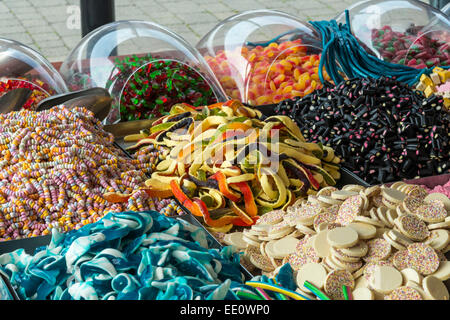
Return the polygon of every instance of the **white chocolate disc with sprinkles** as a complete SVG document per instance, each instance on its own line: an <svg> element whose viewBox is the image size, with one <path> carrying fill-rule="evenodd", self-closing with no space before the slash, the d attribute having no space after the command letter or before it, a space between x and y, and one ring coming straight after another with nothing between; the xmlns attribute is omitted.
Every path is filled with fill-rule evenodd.
<svg viewBox="0 0 450 320"><path fill-rule="evenodd" d="M442 202L443 203L445 208L448 211L446 212L450 212L450 199L445 195L441 193L431 193L426 196L424 200L427 204L430 201L434 200L438 200Z"/></svg>
<svg viewBox="0 0 450 320"><path fill-rule="evenodd" d="M343 201L352 196L355 196L359 194L359 192L342 190L340 190L333 192L331 195L332 198L337 200L341 200Z"/></svg>
<svg viewBox="0 0 450 320"><path fill-rule="evenodd" d="M358 233L359 239L367 240L368 239L372 239L376 234L376 227L372 225L364 223L358 222L352 222L347 226L353 229Z"/></svg>
<svg viewBox="0 0 450 320"><path fill-rule="evenodd" d="M297 244L298 244L299 240L293 237L285 237L281 239L274 242L272 250L277 256L273 258L277 258L279 257L283 258L286 256L295 252Z"/></svg>
<svg viewBox="0 0 450 320"><path fill-rule="evenodd" d="M339 210L339 206L335 205L336 206L332 206L325 209L315 217L313 221L314 229L317 230L317 228L320 224L325 222L330 223L334 223L336 219L338 210Z"/></svg>
<svg viewBox="0 0 450 320"><path fill-rule="evenodd" d="M330 249L332 255L345 262L356 262L360 261L360 258L358 257L352 257L343 253L342 250L343 249L339 249L332 247Z"/></svg>
<svg viewBox="0 0 450 320"><path fill-rule="evenodd" d="M411 264L411 261L410 261L412 258L409 254L408 250L404 249L406 250L401 250L394 253L393 263L396 268L400 270L407 269L405 268L410 268Z"/></svg>
<svg viewBox="0 0 450 320"><path fill-rule="evenodd" d="M450 242L450 232L444 229L438 229L432 231L430 236L431 240L428 244L434 249L439 251L447 247L447 246Z"/></svg>
<svg viewBox="0 0 450 320"><path fill-rule="evenodd" d="M416 185L414 185L408 190L404 192L409 196L415 197L423 201L428 194L428 193L423 187Z"/></svg>
<svg viewBox="0 0 450 320"><path fill-rule="evenodd" d="M429 275L433 273L438 269L440 261L438 256L435 251L432 247L426 244L422 243L415 243L407 246L408 253L410 257L410 267L416 270L423 275Z"/></svg>
<svg viewBox="0 0 450 320"><path fill-rule="evenodd" d="M362 257L366 255L368 251L368 247L367 243L363 241L359 241L356 245L352 246L353 247L339 249L342 253L351 257Z"/></svg>
<svg viewBox="0 0 450 320"><path fill-rule="evenodd" d="M369 198L379 195L381 191L381 188L378 186L373 186L368 188L367 187L364 191L364 194Z"/></svg>
<svg viewBox="0 0 450 320"><path fill-rule="evenodd" d="M274 210L276 211L272 211L268 212L260 217L256 223L257 224L268 224L272 225L281 222L286 214L283 210Z"/></svg>
<svg viewBox="0 0 450 320"><path fill-rule="evenodd" d="M388 228L393 228L393 224L391 224L387 218L387 211L390 210L385 207L381 207L377 209L376 212L378 218L384 225L390 227Z"/></svg>
<svg viewBox="0 0 450 320"><path fill-rule="evenodd" d="M410 214L414 214L414 213L419 206L423 204L423 203L422 199L415 197L411 196L407 196L404 200L402 204L403 208L406 212Z"/></svg>
<svg viewBox="0 0 450 320"><path fill-rule="evenodd" d="M374 295L372 291L366 287L359 287L361 288L357 288L352 292L353 300L374 300Z"/></svg>
<svg viewBox="0 0 450 320"><path fill-rule="evenodd" d="M299 270L302 266L309 262L310 262L306 256L305 254L290 254L284 258L286 262L290 264L294 271L295 271Z"/></svg>
<svg viewBox="0 0 450 320"><path fill-rule="evenodd" d="M358 216L355 218L355 222L361 222L373 225L377 227L382 227L385 225L379 221L366 217L362 216Z"/></svg>
<svg viewBox="0 0 450 320"><path fill-rule="evenodd" d="M348 184L343 187L342 190L349 191L353 191L359 193L361 191L365 190L365 187L360 185L354 184Z"/></svg>
<svg viewBox="0 0 450 320"><path fill-rule="evenodd" d="M368 251L367 253L363 258L364 261L369 262L374 262L386 259L391 253L391 246L385 239L377 238L378 239L373 239L367 242L368 247Z"/></svg>
<svg viewBox="0 0 450 320"><path fill-rule="evenodd" d="M347 270L352 273L358 270L362 267L362 263L361 261L353 262L346 262L340 259L333 255L331 255L327 258L332 261L332 263L339 267L337 268Z"/></svg>
<svg viewBox="0 0 450 320"><path fill-rule="evenodd" d="M317 233L315 230L301 224L298 224L295 226L297 230L301 232L302 234L306 234L313 235Z"/></svg>
<svg viewBox="0 0 450 320"><path fill-rule="evenodd" d="M392 188L382 188L381 191L382 196L391 203L398 204L402 203L406 196L406 194L402 192Z"/></svg>
<svg viewBox="0 0 450 320"><path fill-rule="evenodd" d="M431 275L441 280L441 281L445 281L449 279L450 279L450 261L441 261L438 269L432 274Z"/></svg>
<svg viewBox="0 0 450 320"><path fill-rule="evenodd" d="M411 287L403 286L393 290L392 292L384 297L385 300L423 300L423 299L420 293L415 289Z"/></svg>
<svg viewBox="0 0 450 320"><path fill-rule="evenodd" d="M359 239L358 234L355 230L350 227L339 227L332 230L328 231L327 238L328 243L332 246L338 248L348 248L353 246L357 243Z"/></svg>
<svg viewBox="0 0 450 320"><path fill-rule="evenodd" d="M406 184L406 183L402 181L398 181L394 183L389 187L393 189L399 190L399 186L400 187Z"/></svg>
<svg viewBox="0 0 450 320"><path fill-rule="evenodd" d="M395 241L403 245L404 246L406 246L413 243L414 242L396 230L394 229L393 229L388 232L389 237Z"/></svg>
<svg viewBox="0 0 450 320"><path fill-rule="evenodd" d="M325 196L329 196L333 193L332 192L339 190L337 188L329 186L330 187L327 187L323 188L318 191L317 196L321 196L321 195Z"/></svg>
<svg viewBox="0 0 450 320"><path fill-rule="evenodd" d="M393 247L398 250L402 250L406 249L406 247L398 243L389 237L388 232L384 232L383 234L383 238Z"/></svg>
<svg viewBox="0 0 450 320"><path fill-rule="evenodd" d="M370 286L374 288L377 292L384 294L389 294L393 290L401 286L403 281L402 275L395 267L389 266L376 266L369 281Z"/></svg>
<svg viewBox="0 0 450 320"><path fill-rule="evenodd" d="M449 221L439 222L440 223L429 224L428 227L429 230L433 230L443 228L450 228L450 219Z"/></svg>
<svg viewBox="0 0 450 320"><path fill-rule="evenodd" d="M343 201L335 199L329 196L321 195L317 197L318 200L328 206L333 205L341 205Z"/></svg>
<svg viewBox="0 0 450 320"><path fill-rule="evenodd" d="M260 254L251 254L249 259L252 264L259 269L260 269L267 272L271 272L275 269L270 259Z"/></svg>
<svg viewBox="0 0 450 320"><path fill-rule="evenodd" d="M330 246L327 240L327 236L330 231L329 230L325 230L316 234L312 242L312 246L316 252L319 257L323 258L327 257L330 253Z"/></svg>
<svg viewBox="0 0 450 320"><path fill-rule="evenodd" d="M398 218L398 226L401 232L409 238L413 240L419 241L423 241L430 235L430 231L428 229L426 224L421 220L415 216L410 214L406 214Z"/></svg>
<svg viewBox="0 0 450 320"><path fill-rule="evenodd" d="M422 283L423 277L415 270L411 268L408 268L401 270L401 272L403 276L403 284L405 284L409 281L413 281L419 284L419 285Z"/></svg>
<svg viewBox="0 0 450 320"><path fill-rule="evenodd" d="M345 270L334 270L327 275L324 286L325 292L332 300L345 300L343 293L342 287L343 285L347 286L351 290L353 290L355 283L354 279L352 275L349 271Z"/></svg>
<svg viewBox="0 0 450 320"><path fill-rule="evenodd" d="M244 241L242 232L236 232L229 234L227 238L228 241L227 244L234 246L239 249L244 249L247 247L247 243ZM226 237L228 235L224 236ZM225 237L224 240L225 241Z"/></svg>
<svg viewBox="0 0 450 320"><path fill-rule="evenodd" d="M309 282L319 289L323 289L327 275L327 271L325 269L321 264L317 263L307 263L298 270L296 279L297 285L301 290L308 291L308 289L304 285L305 281Z"/></svg>
<svg viewBox="0 0 450 320"><path fill-rule="evenodd" d="M363 276L368 282L369 285L370 280L373 275L374 271L379 267L384 266L393 266L393 264L392 264L387 261L379 261L375 262L370 262L365 265L363 273Z"/></svg>
<svg viewBox="0 0 450 320"><path fill-rule="evenodd" d="M445 285L442 281L437 278L433 276L428 276L423 279L422 285L423 283L423 288L425 292L431 299L436 300L449 300L449 292Z"/></svg>
<svg viewBox="0 0 450 320"><path fill-rule="evenodd" d="M363 199L360 195L356 195L348 198L342 203L339 209L338 214L336 218L336 222L344 226L354 221L356 217L360 214L363 204Z"/></svg>
<svg viewBox="0 0 450 320"><path fill-rule="evenodd" d="M447 211L440 200L433 200L431 201L423 204L416 209L415 214L416 215L422 220L429 223L436 223L444 221L447 216Z"/></svg>

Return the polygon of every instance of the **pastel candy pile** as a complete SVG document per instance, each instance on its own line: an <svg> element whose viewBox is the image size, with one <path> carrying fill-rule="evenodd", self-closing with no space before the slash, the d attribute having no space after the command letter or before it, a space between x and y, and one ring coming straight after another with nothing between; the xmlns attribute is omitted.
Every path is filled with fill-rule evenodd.
<svg viewBox="0 0 450 320"><path fill-rule="evenodd" d="M7 274L12 285L21 299L36 300L95 300L99 299L110 300L138 300L203 299L211 300L226 299L238 299L233 291L238 289L247 290L242 286L243 276L240 271L239 256L229 247L222 249L207 249L208 245L206 233L200 228L184 221L165 217L156 211L109 213L97 222L85 226L80 229L63 234L53 229L51 243L47 246L37 248L34 255L29 255L21 249L0 256L0 269Z"/></svg>
<svg viewBox="0 0 450 320"><path fill-rule="evenodd" d="M431 189L425 186L421 186L423 187L430 193L441 193L445 195L450 198L450 180L443 185L438 185Z"/></svg>
<svg viewBox="0 0 450 320"><path fill-rule="evenodd" d="M252 105L261 105L275 103L295 97L302 97L322 87L318 74L318 68L320 60L320 55L316 54L307 55L307 47L303 45L301 38L293 41L286 41L280 44L274 42L266 47L258 46L251 49L244 47L239 47L232 51L219 50L215 56L205 56L206 60L222 85L226 93L233 99L239 99ZM241 70L243 60L245 64L245 71ZM329 80L329 76L324 73L325 79Z"/></svg>
<svg viewBox="0 0 450 320"><path fill-rule="evenodd" d="M93 113L84 108L68 109L61 106L40 112L25 110L0 115L0 241L49 234L51 229L56 228L61 232L79 228L88 223L94 222L110 211L119 212L127 210L142 211L155 208L155 201L142 191L133 194L127 202L122 204L109 203L102 197L105 192L119 192L129 194L143 186L146 179L146 173L150 173L159 154L156 149L138 159L129 159L117 148L113 145L114 137L109 133L103 130L100 122L94 118Z"/></svg>

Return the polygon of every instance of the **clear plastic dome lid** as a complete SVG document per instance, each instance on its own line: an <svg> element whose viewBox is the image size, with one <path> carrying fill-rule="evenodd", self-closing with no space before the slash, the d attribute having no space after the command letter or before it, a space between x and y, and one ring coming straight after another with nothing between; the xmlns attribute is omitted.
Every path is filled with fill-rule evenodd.
<svg viewBox="0 0 450 320"><path fill-rule="evenodd" d="M450 1L448 4L444 6L441 10L449 19L450 17Z"/></svg>
<svg viewBox="0 0 450 320"><path fill-rule="evenodd" d="M318 67L320 60L321 48L320 37L313 27L284 12L269 10L256 10L239 13L226 19L217 25L198 42L196 48L204 57L229 97L240 100L254 106L277 103L283 100L299 96L303 96L321 87L318 74Z"/></svg>
<svg viewBox="0 0 450 320"><path fill-rule="evenodd" d="M348 8L351 28L353 34L368 51L379 58L389 62L407 65L416 68L421 68L437 66L450 66L450 49L449 44L450 36L450 20L440 11L423 2L412 0L370 0L356 3ZM345 11L336 17L338 23L346 23Z"/></svg>
<svg viewBox="0 0 450 320"><path fill-rule="evenodd" d="M201 55L183 39L174 33L154 23L142 21L118 21L103 26L86 35L72 51L62 65L60 71L71 91L95 87L107 88L113 99L113 106L110 113L104 123L152 118L167 114L173 104L184 102L195 106L211 104L226 98L220 85Z"/></svg>
<svg viewBox="0 0 450 320"><path fill-rule="evenodd" d="M0 98L13 90L23 88L28 89L23 108L28 109L34 109L40 101L52 95L67 92L68 90L61 76L51 63L40 54L26 45L12 40L0 38Z"/></svg>

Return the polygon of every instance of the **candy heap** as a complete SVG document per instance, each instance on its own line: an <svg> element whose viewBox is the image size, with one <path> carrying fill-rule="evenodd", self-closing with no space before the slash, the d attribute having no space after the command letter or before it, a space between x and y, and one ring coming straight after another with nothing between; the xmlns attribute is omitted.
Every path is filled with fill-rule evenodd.
<svg viewBox="0 0 450 320"><path fill-rule="evenodd" d="M145 119L157 117L167 114L173 104L184 102L197 106L211 104L216 102L216 98L211 88L204 78L197 72L187 65L173 60L169 60L153 58L150 54L143 57L133 56L122 59L116 58L114 75L109 79L106 86L111 92L120 93L120 113L122 121Z"/></svg>
<svg viewBox="0 0 450 320"><path fill-rule="evenodd" d="M54 94L53 90L45 83L37 79L31 81L24 78L17 79L0 79L0 97L9 92L16 89L22 88L26 88L32 90L32 92L30 96L23 106L23 109L32 109L36 108L38 103L42 100L48 97L49 95Z"/></svg>
<svg viewBox="0 0 450 320"><path fill-rule="evenodd" d="M335 87L324 88L302 98L284 101L277 106L275 112L280 115L287 115L296 121L307 141L317 143L322 143L334 149L343 159L343 166L348 168L371 184L413 178L417 176L428 176L448 172L450 165L450 146L448 139L450 132L450 116L443 109L443 99L435 95L425 98L421 93L412 90L401 82L388 78L373 79L369 78L347 80Z"/></svg>
<svg viewBox="0 0 450 320"><path fill-rule="evenodd" d="M439 67L435 67L432 72L429 76L425 75L425 74L421 76L419 83L416 85L416 89L423 92L426 97L428 97L433 94L442 97L444 101L444 107L448 110L450 110L450 70L445 70Z"/></svg>
<svg viewBox="0 0 450 320"><path fill-rule="evenodd" d="M128 148L136 157L147 154L149 146L158 145L164 149L150 180L146 182L147 187L162 197L174 196L193 214L202 218L207 226L222 230L230 230L234 225L251 226L262 212L276 208L282 208L295 201L296 197L303 197L312 192L326 186L335 185L335 179L340 179L339 164L340 160L330 148L306 142L295 123L287 116L273 116L261 121L261 112L244 106L235 99L226 102L200 108L194 108L185 104L175 105L169 115L154 122L149 136L140 136L138 142Z"/></svg>
<svg viewBox="0 0 450 320"><path fill-rule="evenodd" d="M320 60L320 55L316 54L307 55L308 47L303 45L301 39L286 41L279 44L275 42L270 43L267 47L257 46L251 49L244 47L239 47L232 51L219 50L215 57L205 56L206 60L228 95L233 99L239 99L251 105L260 105L277 103L285 99L304 96L322 87L318 75L318 67ZM243 58L249 64L245 68L245 75L241 75L243 83L239 83L234 77L241 71L235 69L239 67ZM326 80L330 78L324 72Z"/></svg>
<svg viewBox="0 0 450 320"><path fill-rule="evenodd" d="M433 33L434 37L430 37L429 33L414 32L410 33L394 32L390 26L384 26L380 29L372 29L372 40L374 48L379 52L382 58L386 61L405 65L419 69L428 68L435 66L450 66L450 47L447 41L442 40ZM442 33L446 33L448 38L448 32L442 31Z"/></svg>
<svg viewBox="0 0 450 320"><path fill-rule="evenodd" d="M153 201L144 190L137 191L143 184L146 178L146 174L151 172L158 154L157 149L149 150L146 156L133 160L123 156L120 150L113 146L114 137L103 130L100 122L93 117L93 113L83 108L68 109L62 106L40 112L24 111L0 114L0 148L1 152L0 163L0 240L7 240L48 234L53 227L64 232L96 221L109 211L135 210L140 211L154 208ZM109 204L102 196L104 192L114 192L129 193L136 191L125 204Z"/></svg>
<svg viewBox="0 0 450 320"><path fill-rule="evenodd" d="M262 271L263 276L274 277L287 262L293 268L297 284L297 291L304 295L311 296L310 286L305 286L305 281L309 282L319 290L323 290L328 298L340 300L344 299L343 284L352 291L354 299L394 299L412 297L416 299L449 299L448 291L442 282L450 278L450 264L443 254L450 250L449 216L450 208L450 200L444 195L429 194L420 186L397 182L390 186L375 186L367 188L356 185L348 185L339 190L333 187L322 188L316 195L310 195L307 200L299 200L285 212L281 210L274 211L264 214L251 229L226 235L223 241L244 252L247 263Z"/></svg>
<svg viewBox="0 0 450 320"><path fill-rule="evenodd" d="M243 276L240 271L239 258L229 247L222 250L208 249L207 235L203 230L184 221L165 217L155 211L109 213L99 221L64 234L53 231L51 243L45 247L38 248L34 255L29 255L21 249L0 256L0 268L7 274L12 285L21 299L38 300L158 300L181 299L185 300L202 299L210 300L237 299L236 291L252 291L242 286Z"/></svg>

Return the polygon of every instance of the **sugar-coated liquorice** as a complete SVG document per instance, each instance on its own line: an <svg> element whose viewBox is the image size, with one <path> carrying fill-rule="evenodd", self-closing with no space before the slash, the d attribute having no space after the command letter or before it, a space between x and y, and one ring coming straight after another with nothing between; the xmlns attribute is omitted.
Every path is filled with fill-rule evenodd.
<svg viewBox="0 0 450 320"><path fill-rule="evenodd" d="M408 179L448 172L450 160L450 145L447 140L450 135L450 115L443 110L443 99L434 95L427 98L420 92L393 78L381 78L377 79L367 78L347 80L334 87L328 86L300 99L285 100L276 107L275 113L289 116L297 122L307 140L311 142L320 142L335 149L337 154L343 157L344 161L343 165L363 177L368 183L378 183L401 179Z"/></svg>

